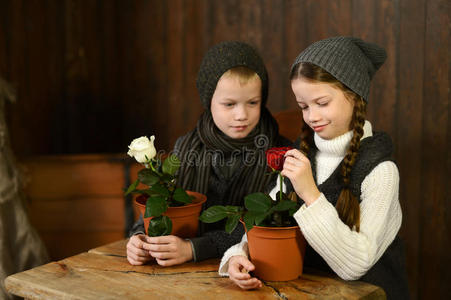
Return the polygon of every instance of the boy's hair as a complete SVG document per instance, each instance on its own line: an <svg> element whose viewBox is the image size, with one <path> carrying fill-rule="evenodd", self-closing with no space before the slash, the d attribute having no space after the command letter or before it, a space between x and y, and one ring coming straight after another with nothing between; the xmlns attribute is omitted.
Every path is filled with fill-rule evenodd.
<svg viewBox="0 0 451 300"><path fill-rule="evenodd" d="M221 78L225 78L229 77L229 78L233 77L238 78L239 82L241 86L245 85L248 83L257 79L260 79L257 73L251 69L247 67L243 66L238 66L230 69L225 72L221 77Z"/></svg>
<svg viewBox="0 0 451 300"><path fill-rule="evenodd" d="M314 82L328 83L341 90L347 99L355 103L349 130L353 130L353 136L346 154L343 160L341 171L344 187L341 192L337 201L336 206L337 211L341 220L352 229L355 228L358 233L360 227L360 209L359 202L356 196L352 194L349 187L350 183L350 174L353 166L356 160L360 144L360 140L363 135L363 127L365 122L366 108L366 103L362 96L358 95L343 84L330 74L321 68L311 63L299 63L293 67L290 77L291 80L302 79ZM313 144L313 130L308 126L304 126L302 130L300 150L306 154L308 154L310 146Z"/></svg>
<svg viewBox="0 0 451 300"><path fill-rule="evenodd" d="M226 41L218 44L210 48L205 55L200 66L196 82L196 86L198 90L201 102L208 111L211 105L211 99L213 95L220 77L231 69L237 67L247 67L256 73L259 77L262 83L262 88L261 93L262 99L261 103L262 107L266 105L268 90L268 78L267 71L262 59L255 49L246 43L235 41Z"/></svg>

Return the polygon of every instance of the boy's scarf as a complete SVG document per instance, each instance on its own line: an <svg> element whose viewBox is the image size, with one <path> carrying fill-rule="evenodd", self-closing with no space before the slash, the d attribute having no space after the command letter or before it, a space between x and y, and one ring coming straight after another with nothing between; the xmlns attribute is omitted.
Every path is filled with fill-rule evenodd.
<svg viewBox="0 0 451 300"><path fill-rule="evenodd" d="M239 176L231 176L232 181L229 194L229 205L242 205L244 196L250 193L264 190L273 176L265 175L267 169L265 152L268 148L276 146L279 138L277 123L265 106L263 107L261 113L260 121L254 129L248 136L242 139L233 139L227 136L218 129L215 125L210 111L206 110L201 116L195 129L182 140L177 155L180 159L182 163L178 175L178 182L183 188L207 194L209 178L212 164L212 153L220 151L225 159L232 156L244 162L235 172L240 172ZM239 156L234 153L239 151Z"/></svg>

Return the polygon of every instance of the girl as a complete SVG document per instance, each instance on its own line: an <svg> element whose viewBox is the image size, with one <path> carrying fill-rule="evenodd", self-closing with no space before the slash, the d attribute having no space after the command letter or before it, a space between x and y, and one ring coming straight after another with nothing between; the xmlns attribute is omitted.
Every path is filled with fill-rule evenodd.
<svg viewBox="0 0 451 300"><path fill-rule="evenodd" d="M314 268L332 271L345 280L361 280L381 286L386 292L388 299L408 299L407 283L403 263L403 254L397 234L401 225L402 215L398 198L399 182L398 170L391 158L392 144L388 134L373 131L371 123L365 119L365 109L368 102L370 81L376 71L386 60L386 50L353 37L334 37L314 43L301 53L294 62L291 73L291 86L306 124L301 137L300 149L287 152L282 174L290 180L295 191L305 204L293 215L309 245L306 252L305 264ZM220 268L220 274L229 276L239 286L246 289L260 287L262 282L246 273L241 273L242 268L253 271L254 267L247 257L245 236L241 243L230 248L224 255Z"/></svg>
<svg viewBox="0 0 451 300"><path fill-rule="evenodd" d="M242 205L243 197L249 193L263 190L272 178L265 176L266 164L264 151L269 147L289 145L289 141L279 136L277 123L266 107L268 88L267 72L262 60L255 50L248 45L240 42L225 42L215 46L208 51L201 64L197 80L197 87L205 110L199 119L196 128L176 141L174 152L182 162L178 175L178 182L183 188L199 192L207 195L206 208L215 205ZM141 218L132 230L132 236L127 245L127 258L132 265L140 265L154 258L162 266L180 264L191 260L198 261L215 257L221 257L226 249L239 241L243 233L241 226L230 235L223 230L224 224L201 224L201 236L186 240L173 236L149 237L144 235L143 223Z"/></svg>

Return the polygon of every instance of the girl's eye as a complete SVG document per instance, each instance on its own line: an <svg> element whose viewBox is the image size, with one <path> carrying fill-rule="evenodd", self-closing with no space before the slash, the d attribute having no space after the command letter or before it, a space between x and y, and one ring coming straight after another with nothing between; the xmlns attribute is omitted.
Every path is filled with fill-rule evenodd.
<svg viewBox="0 0 451 300"><path fill-rule="evenodd" d="M253 106L258 105L259 101L250 101L249 104Z"/></svg>
<svg viewBox="0 0 451 300"><path fill-rule="evenodd" d="M321 102L317 104L320 106L327 106L329 102Z"/></svg>
<svg viewBox="0 0 451 300"><path fill-rule="evenodd" d="M223 103L224 106L229 107L231 107L235 104L233 103Z"/></svg>
<svg viewBox="0 0 451 300"><path fill-rule="evenodd" d="M305 110L309 108L307 107L309 106L301 105L299 106L301 110Z"/></svg>

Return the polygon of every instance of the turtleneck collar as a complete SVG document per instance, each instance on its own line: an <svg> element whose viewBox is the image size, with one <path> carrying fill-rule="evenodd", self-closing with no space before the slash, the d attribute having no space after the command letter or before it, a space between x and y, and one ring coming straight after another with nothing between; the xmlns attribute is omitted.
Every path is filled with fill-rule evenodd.
<svg viewBox="0 0 451 300"><path fill-rule="evenodd" d="M349 131L342 135L335 138L329 140L321 138L320 136L315 133L314 136L314 140L315 144L320 152L327 153L334 156L341 156L341 157L345 156L348 146L351 140L353 135L353 131ZM362 140L367 137L372 136L372 126L370 122L366 120L363 129L364 133L361 139Z"/></svg>

